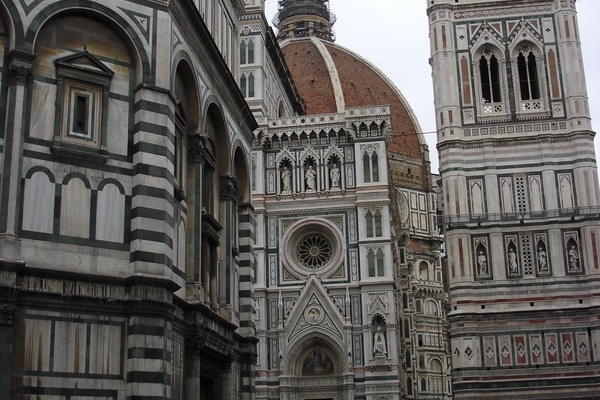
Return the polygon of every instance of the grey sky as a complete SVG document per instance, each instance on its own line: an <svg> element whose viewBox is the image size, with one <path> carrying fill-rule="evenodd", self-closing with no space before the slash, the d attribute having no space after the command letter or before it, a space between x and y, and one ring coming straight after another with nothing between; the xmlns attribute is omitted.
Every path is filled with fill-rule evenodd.
<svg viewBox="0 0 600 400"><path fill-rule="evenodd" d="M430 53L428 34L428 23L426 13L427 0L330 0L331 11L338 17L334 27L337 43L353 51L372 62L392 80L404 95L415 113L424 132L431 151L432 172L436 172L438 167L437 153L435 149L436 140L431 71L428 61ZM600 0L578 0L577 5L589 100L593 125L597 131L600 121L600 76L599 72L600 54L597 41L600 40L600 25L597 20L600 15ZM277 0L266 0L266 17L270 22L277 9ZM600 137L595 139L597 154L600 149Z"/></svg>

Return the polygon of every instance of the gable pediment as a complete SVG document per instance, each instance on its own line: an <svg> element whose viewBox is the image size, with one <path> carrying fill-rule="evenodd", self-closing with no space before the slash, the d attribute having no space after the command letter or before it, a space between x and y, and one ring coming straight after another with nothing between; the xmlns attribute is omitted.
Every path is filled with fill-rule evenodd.
<svg viewBox="0 0 600 400"><path fill-rule="evenodd" d="M80 52L58 59L55 62L59 70L75 70L81 73L90 73L96 75L100 75L108 77L112 77L115 73L96 57L85 50L84 52Z"/></svg>
<svg viewBox="0 0 600 400"><path fill-rule="evenodd" d="M327 335L339 342L343 342L344 338L344 331L345 319L329 296L326 289L318 277L311 275L308 279L297 300L294 308L290 313L289 317L286 323L286 332L285 337L288 344L294 342L308 335L316 332Z"/></svg>

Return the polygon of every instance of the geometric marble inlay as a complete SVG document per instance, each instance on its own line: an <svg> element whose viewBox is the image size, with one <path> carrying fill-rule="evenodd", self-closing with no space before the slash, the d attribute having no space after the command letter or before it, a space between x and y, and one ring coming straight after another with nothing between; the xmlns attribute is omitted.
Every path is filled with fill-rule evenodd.
<svg viewBox="0 0 600 400"><path fill-rule="evenodd" d="M467 347L466 351L465 349L465 354L469 360L473 357L473 351L469 348L471 347Z"/></svg>
<svg viewBox="0 0 600 400"><path fill-rule="evenodd" d="M539 357L542 351L540 346L536 343L535 343L532 348L532 353L537 357Z"/></svg>
<svg viewBox="0 0 600 400"><path fill-rule="evenodd" d="M510 355L510 349L505 345L504 345L501 350L501 354L503 358L508 358Z"/></svg>
<svg viewBox="0 0 600 400"><path fill-rule="evenodd" d="M549 354L554 355L556 355L555 354L557 350L556 345L555 347L554 343L550 343L547 349Z"/></svg>
<svg viewBox="0 0 600 400"><path fill-rule="evenodd" d="M495 354L494 350L491 346L487 346L489 347L486 350L486 356L490 359L492 359L493 358Z"/></svg>
<svg viewBox="0 0 600 400"><path fill-rule="evenodd" d="M525 346L521 343L519 343L516 349L517 354L522 357L524 356L526 351Z"/></svg>

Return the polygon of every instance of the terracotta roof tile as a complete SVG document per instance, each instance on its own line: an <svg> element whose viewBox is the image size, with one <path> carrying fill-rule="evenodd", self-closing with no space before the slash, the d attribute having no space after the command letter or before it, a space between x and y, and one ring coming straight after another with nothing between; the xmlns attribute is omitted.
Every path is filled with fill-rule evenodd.
<svg viewBox="0 0 600 400"><path fill-rule="evenodd" d="M407 105L378 70L351 51L333 43L323 42L334 61L343 90L346 107L360 107L376 105L390 105L392 114L392 129L393 135L389 143L389 151L395 153L417 158L421 157L421 142ZM306 103L308 114L336 113L336 106L333 88L327 67L319 51L309 39L289 41L282 49L285 58L299 92Z"/></svg>

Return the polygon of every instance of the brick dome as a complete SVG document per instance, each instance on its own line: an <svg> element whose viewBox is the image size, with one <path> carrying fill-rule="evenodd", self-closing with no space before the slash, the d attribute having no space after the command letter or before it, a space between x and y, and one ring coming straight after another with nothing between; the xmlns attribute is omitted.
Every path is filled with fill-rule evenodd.
<svg viewBox="0 0 600 400"><path fill-rule="evenodd" d="M377 105L389 105L391 110L392 137L388 145L389 152L412 157L421 158L421 145L425 143L420 127L412 110L400 92L390 80L375 66L357 54L339 45L313 37L288 40L281 43L283 54L297 88L307 107L307 114L319 114L343 112L345 107L363 107Z"/></svg>

